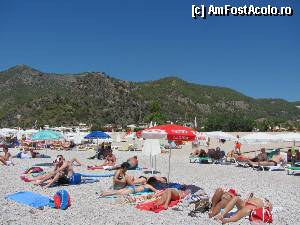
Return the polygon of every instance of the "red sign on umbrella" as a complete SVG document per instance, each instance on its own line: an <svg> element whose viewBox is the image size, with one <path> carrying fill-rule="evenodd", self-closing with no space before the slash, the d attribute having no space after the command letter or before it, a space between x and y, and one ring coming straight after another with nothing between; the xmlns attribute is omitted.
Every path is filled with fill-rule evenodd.
<svg viewBox="0 0 300 225"><path fill-rule="evenodd" d="M170 124L166 124L168 125L161 125L152 127L146 130L162 130L166 132L167 134L167 138L168 140L179 141L191 141L195 140L196 136L196 132L193 129L186 127L178 125Z"/></svg>

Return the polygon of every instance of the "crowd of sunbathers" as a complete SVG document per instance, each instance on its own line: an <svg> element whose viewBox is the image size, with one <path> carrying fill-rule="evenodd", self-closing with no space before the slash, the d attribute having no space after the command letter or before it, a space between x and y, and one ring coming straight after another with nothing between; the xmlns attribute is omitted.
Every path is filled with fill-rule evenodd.
<svg viewBox="0 0 300 225"><path fill-rule="evenodd" d="M183 186L172 186L165 177L157 177L153 176L148 178L144 176L136 177L128 175L127 171L138 167L138 160L136 155L121 164L116 165L116 158L111 149L108 148L100 154L104 154L104 163L98 166L101 167L109 166L111 170L116 170L112 179L112 189L101 191L100 196L102 197L114 195L125 195L134 194L142 192L153 192L156 197L155 205L161 205L167 210L171 201L184 199L191 192ZM211 198L211 204L208 215L210 218L214 218L221 221L223 224L237 221L244 217L249 216L254 209L266 208L272 212L272 205L268 199L256 197L252 192L246 199L242 199L240 195L233 189L225 191L219 187ZM66 160L62 155L58 155L53 164L53 170L45 174L33 178L29 178L22 176L21 179L27 182L31 182L36 185L40 185L46 187L50 187L56 183L61 184L69 184L74 174L73 164L84 165L78 159L74 158L70 160ZM269 161L265 150L263 147L260 152L256 157L250 158L246 158L247 162L251 165L267 163L274 165L281 161L280 151L276 151ZM213 153L205 150L197 150L191 155L204 157L210 154L218 155L222 155L219 147ZM6 147L3 148L4 155L0 157L0 161L5 165L11 164L11 155ZM35 152L29 151L32 157L36 157ZM240 157L240 154L232 153L234 157ZM238 208L233 214L231 212L233 208Z"/></svg>

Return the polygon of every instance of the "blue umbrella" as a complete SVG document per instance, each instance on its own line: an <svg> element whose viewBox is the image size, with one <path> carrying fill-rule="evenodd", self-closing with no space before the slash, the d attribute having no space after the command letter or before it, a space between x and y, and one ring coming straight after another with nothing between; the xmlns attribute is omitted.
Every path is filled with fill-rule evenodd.
<svg viewBox="0 0 300 225"><path fill-rule="evenodd" d="M101 131L92 131L92 132L85 136L84 138L87 139L106 139L111 138L109 135Z"/></svg>
<svg viewBox="0 0 300 225"><path fill-rule="evenodd" d="M50 130L42 130L38 132L34 134L33 134L31 139L37 141L37 140L40 141L53 140L57 140L62 138L62 135L60 133Z"/></svg>

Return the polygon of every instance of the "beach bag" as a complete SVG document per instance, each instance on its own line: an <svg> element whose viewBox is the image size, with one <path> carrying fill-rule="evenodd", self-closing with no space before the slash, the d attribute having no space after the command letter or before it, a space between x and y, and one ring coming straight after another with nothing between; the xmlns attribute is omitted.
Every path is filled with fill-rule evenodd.
<svg viewBox="0 0 300 225"><path fill-rule="evenodd" d="M269 207L266 207L262 208L258 208L251 211L249 216L249 220L252 221L261 221L265 223L272 223L273 221L272 215Z"/></svg>
<svg viewBox="0 0 300 225"><path fill-rule="evenodd" d="M70 184L73 185L80 184L81 182L81 174L77 173L74 173L72 177L70 179Z"/></svg>
<svg viewBox="0 0 300 225"><path fill-rule="evenodd" d="M210 206L209 200L209 196L207 194L204 190L199 190L199 191L192 195L191 194L190 200L189 207L191 210L188 215L194 217L195 217L197 213L203 213L209 210Z"/></svg>
<svg viewBox="0 0 300 225"><path fill-rule="evenodd" d="M59 190L54 196L53 200L50 200L50 207L58 209L62 209L64 210L70 207L71 203L70 196L68 192L66 190L62 189L63 190Z"/></svg>
<svg viewBox="0 0 300 225"><path fill-rule="evenodd" d="M43 172L43 169L40 167L32 167L28 169L24 172L25 174L38 173Z"/></svg>

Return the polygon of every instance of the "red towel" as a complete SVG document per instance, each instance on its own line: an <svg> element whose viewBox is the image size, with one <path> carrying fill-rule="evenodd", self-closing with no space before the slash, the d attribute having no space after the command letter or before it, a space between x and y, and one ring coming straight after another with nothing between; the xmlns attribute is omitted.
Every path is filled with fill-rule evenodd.
<svg viewBox="0 0 300 225"><path fill-rule="evenodd" d="M153 201L147 202L138 204L136 207L137 208L141 210L145 210L150 211L157 213L162 212L160 211L165 210L163 206L163 205L156 206L153 204L157 201L155 200ZM178 204L180 200L174 200L169 203L169 207L172 207Z"/></svg>
<svg viewBox="0 0 300 225"><path fill-rule="evenodd" d="M103 167L101 166L88 166L87 168L88 170L92 170L103 169Z"/></svg>

